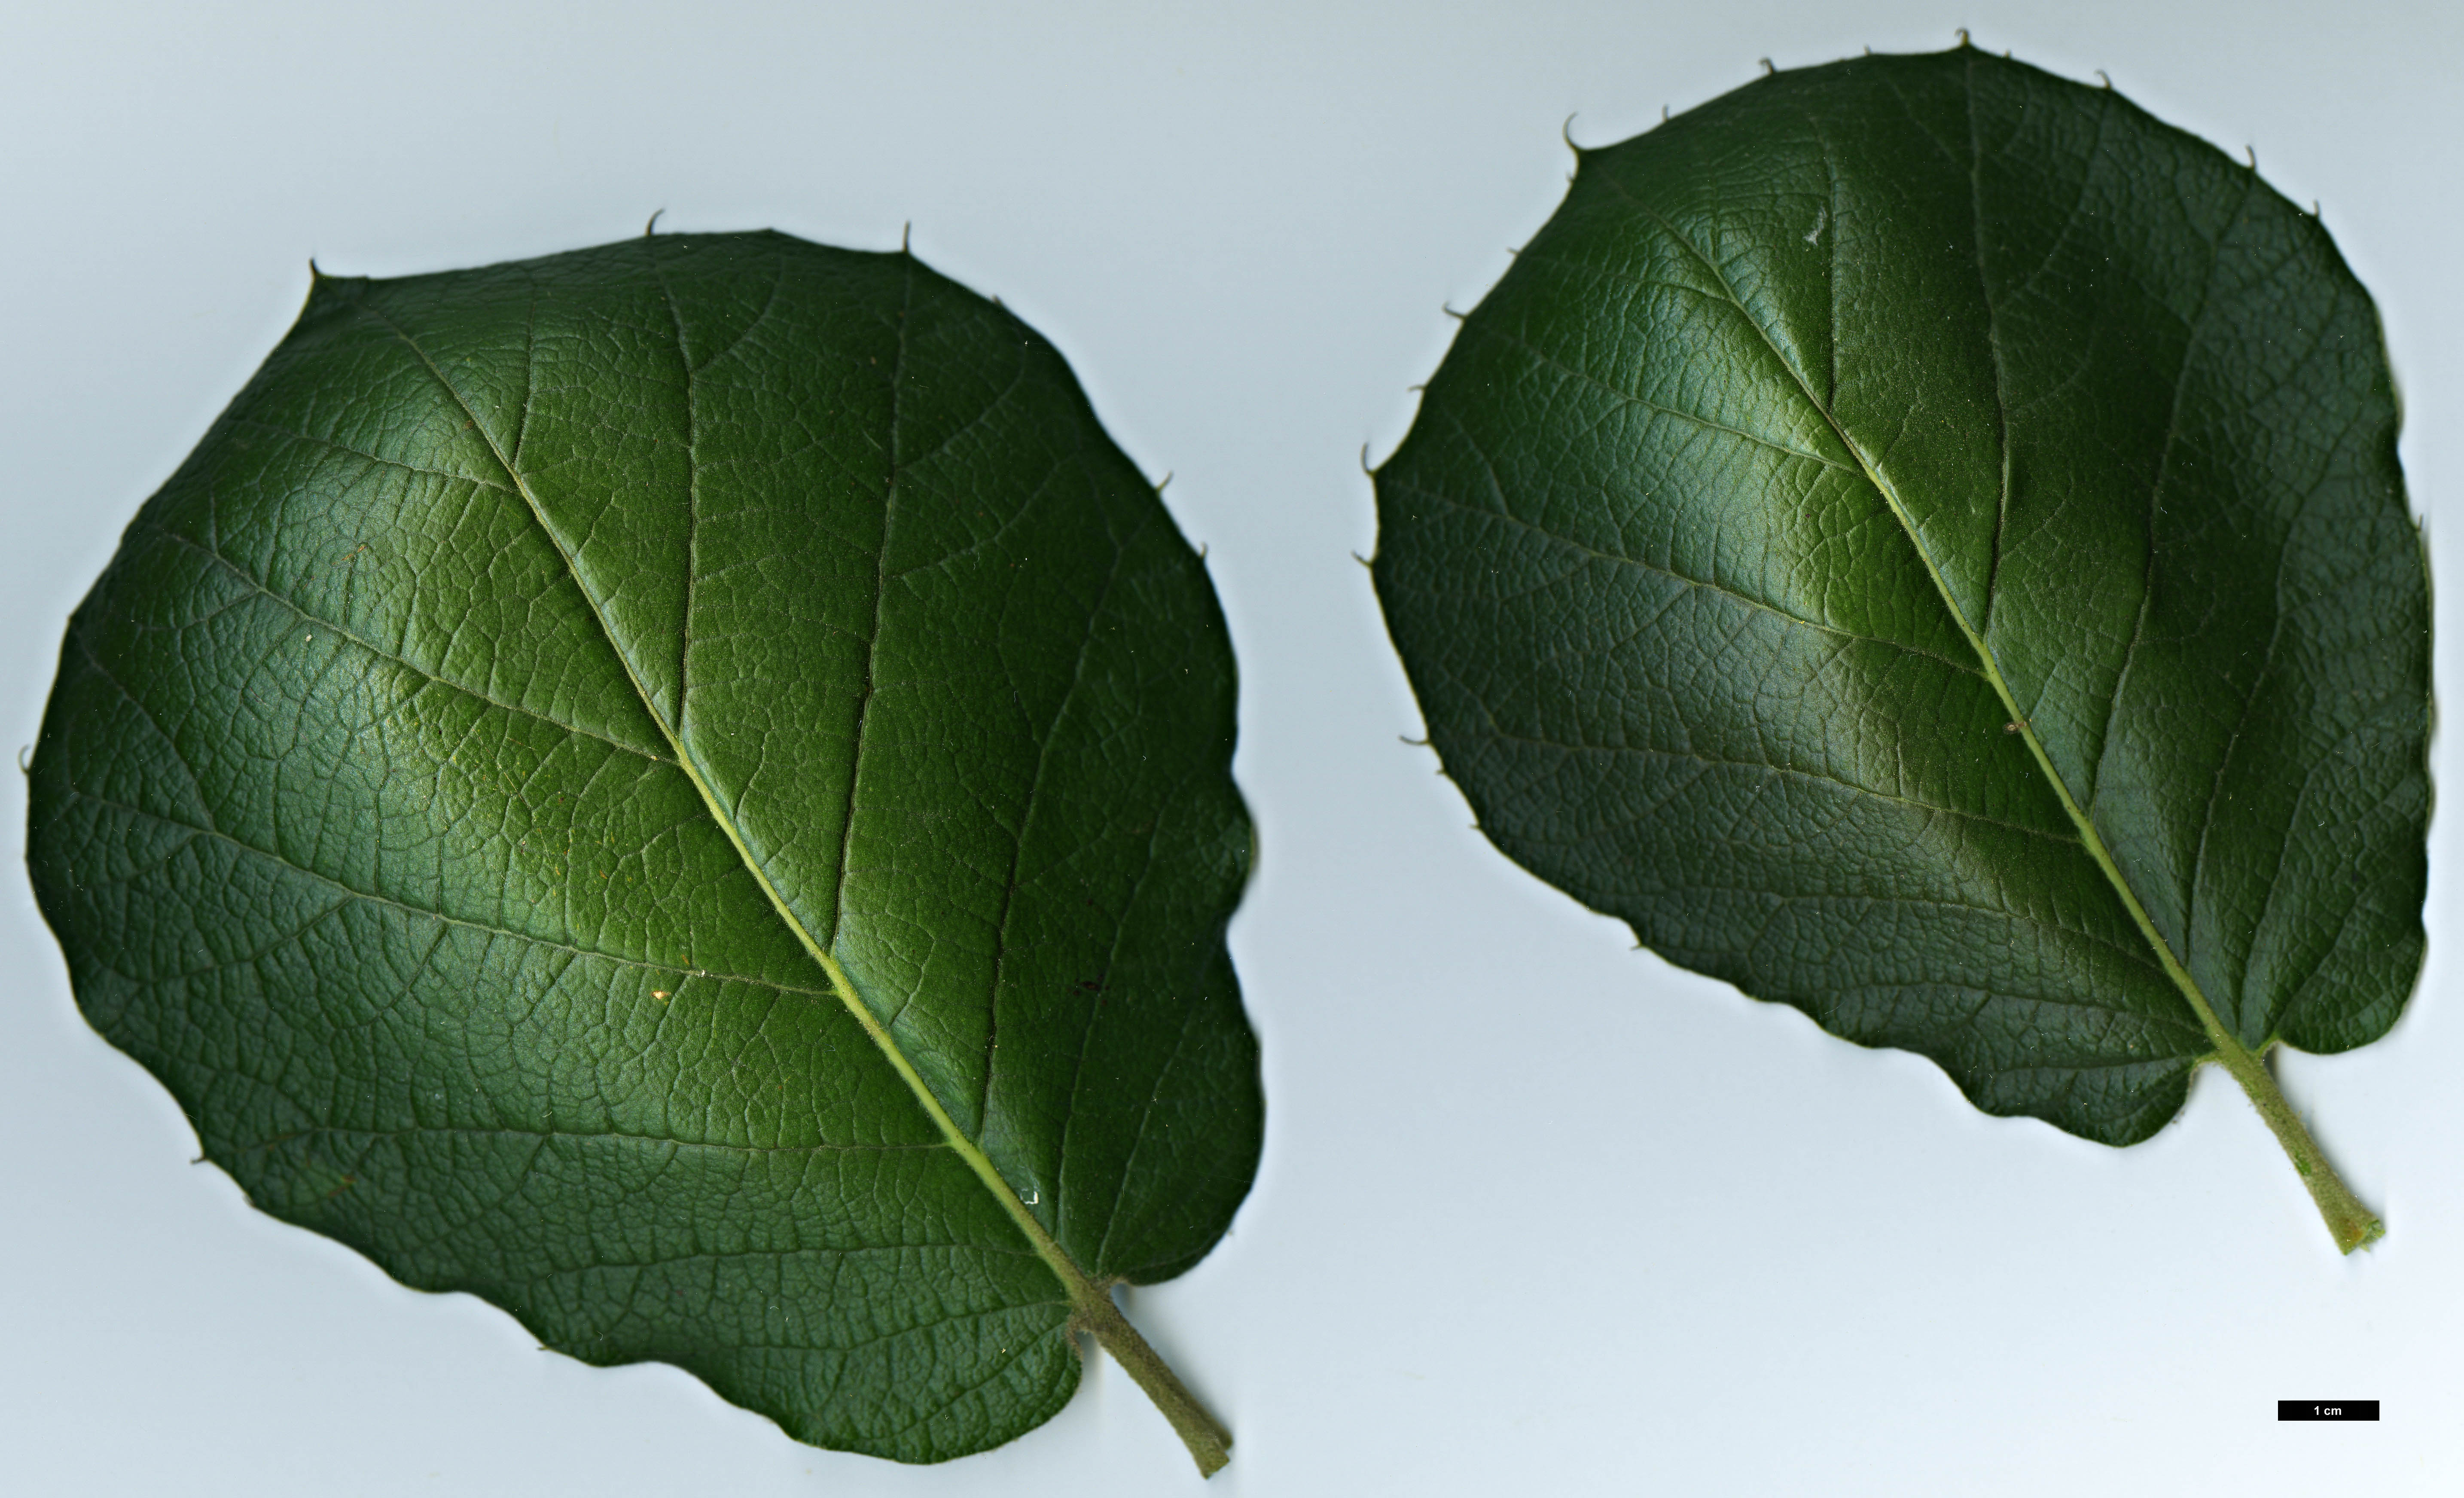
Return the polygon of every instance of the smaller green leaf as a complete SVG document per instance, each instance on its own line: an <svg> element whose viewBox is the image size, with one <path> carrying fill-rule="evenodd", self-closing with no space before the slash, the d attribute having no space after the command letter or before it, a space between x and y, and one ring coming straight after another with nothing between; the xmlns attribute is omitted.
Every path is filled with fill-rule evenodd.
<svg viewBox="0 0 2464 1498"><path fill-rule="evenodd" d="M2254 1098L2347 1251L2381 1230L2328 1166L2264 1066L2273 1046L2341 1051L2384 1035L2411 991L2424 951L2429 657L2427 569L2394 454L2397 415L2375 310L2321 227L2236 163L2119 97L1965 47L1933 56L1873 56L1769 77L1618 145L1583 152L1566 201L1463 327L1405 443L1378 473L1377 593L1440 755L1500 848L1678 962L1801 1009L1837 1035L1931 1056L1979 1108L2127 1145L2173 1117L2200 1063L2221 1063Z"/></svg>
<svg viewBox="0 0 2464 1498"><path fill-rule="evenodd" d="M812 1443L920 1463L992 1447L1049 1419L1076 1387L1082 1330L1122 1360L1211 1473L1230 1439L1113 1307L1111 1286L1171 1278L1210 1250L1250 1185L1262 1135L1257 1057L1222 937L1250 859L1249 823L1229 777L1235 686L1226 631L1201 565L1044 339L913 259L745 234L652 237L531 261L385 282L319 276L298 323L139 518L72 623L32 770L30 865L86 1015L177 1094L212 1157L268 1212L353 1245L411 1287L469 1290L511 1311L546 1344L596 1363L667 1359Z"/></svg>

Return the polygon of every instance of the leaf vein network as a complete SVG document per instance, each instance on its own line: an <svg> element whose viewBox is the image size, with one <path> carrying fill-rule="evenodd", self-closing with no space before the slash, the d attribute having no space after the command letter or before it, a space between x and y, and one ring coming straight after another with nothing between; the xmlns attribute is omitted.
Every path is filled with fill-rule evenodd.
<svg viewBox="0 0 2464 1498"><path fill-rule="evenodd" d="M73 786L67 793L74 798L223 843L363 902L544 950L656 973L695 977L802 997L836 1001L834 992L737 974L716 972L677 963L662 963L566 942L469 917L453 915L355 888L335 877L228 834Z"/></svg>
<svg viewBox="0 0 2464 1498"><path fill-rule="evenodd" d="M509 702L415 663L323 615L310 611L295 600L262 583L218 551L169 529L150 529L149 533L202 554L255 593L292 612L300 621L362 650L426 681L495 710L541 723L577 738L587 738L649 763L673 767L676 761L533 709Z"/></svg>
<svg viewBox="0 0 2464 1498"><path fill-rule="evenodd" d="M1986 679L1980 667L1882 635L1862 633L1801 615L1724 584L1622 553L1603 551L1507 511L1483 508L1454 496L1397 480L1389 480L1395 488L1468 515L1505 521L1591 559L1616 565L1632 567L1695 588L1717 594L1783 621L1848 642L1870 643L1942 665L1970 677Z"/></svg>

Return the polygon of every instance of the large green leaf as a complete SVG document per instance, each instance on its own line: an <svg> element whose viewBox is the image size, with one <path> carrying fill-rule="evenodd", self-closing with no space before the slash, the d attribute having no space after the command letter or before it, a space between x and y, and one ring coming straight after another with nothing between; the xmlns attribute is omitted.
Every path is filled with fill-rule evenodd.
<svg viewBox="0 0 2464 1498"><path fill-rule="evenodd" d="M355 1245L409 1286L476 1292L578 1358L673 1361L804 1441L914 1462L1001 1443L1053 1415L1080 1377L1073 1328L1092 1332L1149 1387L1210 1470L1228 1440L1118 1315L1108 1287L1172 1277L1209 1251L1249 1186L1262 1136L1257 1058L1222 938L1250 858L1250 828L1231 779L1234 666L1209 583L1150 487L1104 435L1059 354L1017 319L913 260L750 234L652 237L539 260L386 282L319 277L299 322L138 520L71 626L33 767L31 868L87 1016L179 1096L212 1157L266 1210Z"/></svg>
<svg viewBox="0 0 2464 1498"><path fill-rule="evenodd" d="M1869 57L1769 77L1618 145L1583 152L1567 200L1461 330L1404 444L1378 473L1378 595L1443 763L1500 848L1678 962L1798 1007L1838 1036L1933 1057L1977 1106L2119 1145L2145 1138L2174 1114L2200 1062L2218 1060L2252 1092L2347 1249L2377 1233L2277 1093L2263 1060L2274 1044L2340 1051L2383 1035L2406 1001L2423 956L2429 645L2426 568L2395 458L2396 410L2374 308L2321 228L2238 164L2120 98L1964 47L1939 55Z"/></svg>

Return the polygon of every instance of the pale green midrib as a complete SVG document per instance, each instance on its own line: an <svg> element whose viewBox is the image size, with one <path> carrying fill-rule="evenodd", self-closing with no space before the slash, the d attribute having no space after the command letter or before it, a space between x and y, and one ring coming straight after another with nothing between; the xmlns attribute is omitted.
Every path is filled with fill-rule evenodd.
<svg viewBox="0 0 2464 1498"><path fill-rule="evenodd" d="M471 422L563 564L630 683L717 826L781 920L829 979L833 991L917 1099L953 1151L970 1167L1023 1232L1038 1255L1061 1281L1074 1308L1083 1312L1098 1300L1110 1307L1109 1297L1041 1225L979 1145L960 1130L857 992L842 965L818 943L780 893L719 803L706 776L672 727L658 714L649 691L585 583L582 565L548 520L544 509L473 408L407 332L363 301L360 305L403 341Z"/></svg>
<svg viewBox="0 0 2464 1498"><path fill-rule="evenodd" d="M2054 765L2027 716L2020 711L1991 649L1970 625L1900 496L1771 336L1738 295L1723 271L1662 215L1637 202L1681 247L1715 277L1743 320L1751 327L1811 408L1820 414L1897 520L1934 584L1946 609L1977 656L1986 676L2051 788L2079 833L2082 844L2116 892L2164 971L2185 997L2214 1049L2195 1061L2217 1060L2247 1085L2247 1074L2258 1065L2254 1053L2226 1029L2197 983L2177 959L2113 859L2097 827L2076 801Z"/></svg>

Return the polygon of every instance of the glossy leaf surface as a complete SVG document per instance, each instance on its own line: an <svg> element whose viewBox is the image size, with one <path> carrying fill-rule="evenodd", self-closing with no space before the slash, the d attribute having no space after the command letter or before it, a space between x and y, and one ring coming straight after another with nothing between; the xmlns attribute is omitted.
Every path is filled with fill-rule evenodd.
<svg viewBox="0 0 2464 1498"><path fill-rule="evenodd" d="M2257 1062L2272 1044L2339 1051L2383 1035L2405 1002L2423 956L2429 650L2426 569L2395 457L2397 415L2375 310L2321 226L2239 164L2103 90L1965 48L1938 55L1869 57L1767 77L1616 146L1583 152L1567 200L1461 329L1405 443L1378 473L1377 593L1442 760L1500 849L1680 963L1800 1008L1838 1036L1933 1057L1977 1106L2119 1145L2145 1138L2174 1114L2201 1060L2233 1068L2310 1179L2333 1181ZM2365 1214L2335 1226L2346 1247L2376 1230Z"/></svg>
<svg viewBox="0 0 2464 1498"><path fill-rule="evenodd" d="M1234 668L1211 586L1152 489L1103 433L1060 356L1014 317L913 261L750 234L653 237L523 263L384 282L319 277L299 322L137 521L72 624L33 767L31 867L87 1016L178 1095L212 1157L267 1211L353 1245L410 1286L481 1294L559 1349L593 1362L668 1359L811 1443L922 1462L990 1447L1049 1418L1080 1377L1072 1322L1143 1366L1103 1287L1175 1276L1210 1249L1249 1186L1262 1135L1256 1051L1221 938L1250 859L1250 826L1231 781Z"/></svg>

